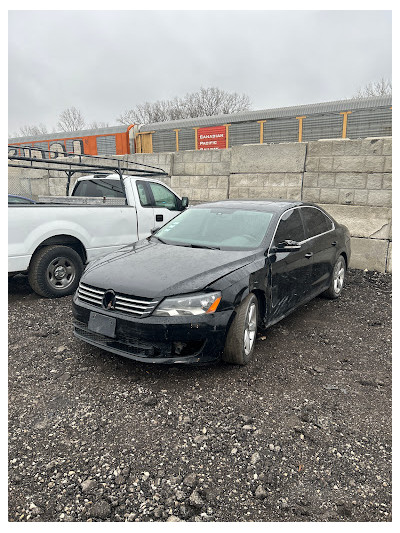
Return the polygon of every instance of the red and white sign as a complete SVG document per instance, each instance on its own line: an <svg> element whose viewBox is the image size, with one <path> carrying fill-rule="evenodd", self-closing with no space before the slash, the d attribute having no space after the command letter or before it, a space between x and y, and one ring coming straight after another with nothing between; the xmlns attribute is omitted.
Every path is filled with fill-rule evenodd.
<svg viewBox="0 0 400 533"><path fill-rule="evenodd" d="M197 144L198 150L221 149L226 149L226 126L215 126L217 127L199 128L197 131Z"/></svg>

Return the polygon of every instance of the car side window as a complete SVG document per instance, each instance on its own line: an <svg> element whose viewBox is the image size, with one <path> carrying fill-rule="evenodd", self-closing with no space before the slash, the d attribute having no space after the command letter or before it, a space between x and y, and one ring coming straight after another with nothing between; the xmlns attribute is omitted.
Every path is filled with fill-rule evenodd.
<svg viewBox="0 0 400 533"><path fill-rule="evenodd" d="M333 226L331 221L323 212L316 208L310 207L304 207L301 209L306 231L306 238L311 238L331 230Z"/></svg>
<svg viewBox="0 0 400 533"><path fill-rule="evenodd" d="M297 242L301 242L305 239L305 235L302 220L298 209L290 209L283 214L281 218L275 234L274 243L276 247L280 242L287 240L292 240Z"/></svg>
<svg viewBox="0 0 400 533"><path fill-rule="evenodd" d="M154 182L149 182L148 185L149 185L154 198L154 207L160 207L165 208L171 210L177 210L177 197L168 189L162 185Z"/></svg>
<svg viewBox="0 0 400 533"><path fill-rule="evenodd" d="M152 207L152 204L147 192L146 185L144 182L138 181L136 184L140 202L143 207Z"/></svg>

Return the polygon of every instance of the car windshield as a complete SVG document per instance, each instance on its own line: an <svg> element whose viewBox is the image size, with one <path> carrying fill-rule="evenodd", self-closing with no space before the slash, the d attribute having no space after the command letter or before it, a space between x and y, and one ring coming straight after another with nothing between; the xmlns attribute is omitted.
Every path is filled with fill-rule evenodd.
<svg viewBox="0 0 400 533"><path fill-rule="evenodd" d="M154 236L166 244L186 246L232 250L246 250L254 249L260 246L273 216L272 212L215 207L195 208L187 210L161 228Z"/></svg>

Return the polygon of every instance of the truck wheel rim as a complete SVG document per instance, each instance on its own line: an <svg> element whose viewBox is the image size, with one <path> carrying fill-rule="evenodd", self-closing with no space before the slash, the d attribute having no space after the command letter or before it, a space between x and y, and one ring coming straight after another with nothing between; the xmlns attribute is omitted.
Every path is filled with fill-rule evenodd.
<svg viewBox="0 0 400 533"><path fill-rule="evenodd" d="M256 308L255 303L251 303L248 309L246 317L244 333L244 350L246 357L252 351L255 340L257 323Z"/></svg>
<svg viewBox="0 0 400 533"><path fill-rule="evenodd" d="M51 287L56 290L62 290L69 287L74 281L76 276L76 270L74 265L68 258L64 257L57 257L51 261L47 269L46 274L47 280Z"/></svg>
<svg viewBox="0 0 400 533"><path fill-rule="evenodd" d="M343 261L341 259L335 266L333 282L333 287L336 294L340 293L343 287L345 274L345 269Z"/></svg>

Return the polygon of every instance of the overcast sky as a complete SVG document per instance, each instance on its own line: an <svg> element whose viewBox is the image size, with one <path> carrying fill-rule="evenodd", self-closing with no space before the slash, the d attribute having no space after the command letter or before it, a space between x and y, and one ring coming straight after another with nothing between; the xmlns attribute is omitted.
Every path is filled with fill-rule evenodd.
<svg viewBox="0 0 400 533"><path fill-rule="evenodd" d="M214 86L230 92L246 93L252 101L252 109L262 109L351 98L358 90L369 82L382 78L391 79L391 11L134 11L9 11L9 133L14 134L21 126L45 123L50 133L56 125L61 111L72 106L78 107L88 123L95 121L116 125L119 114L140 103L183 96L200 88Z"/></svg>

